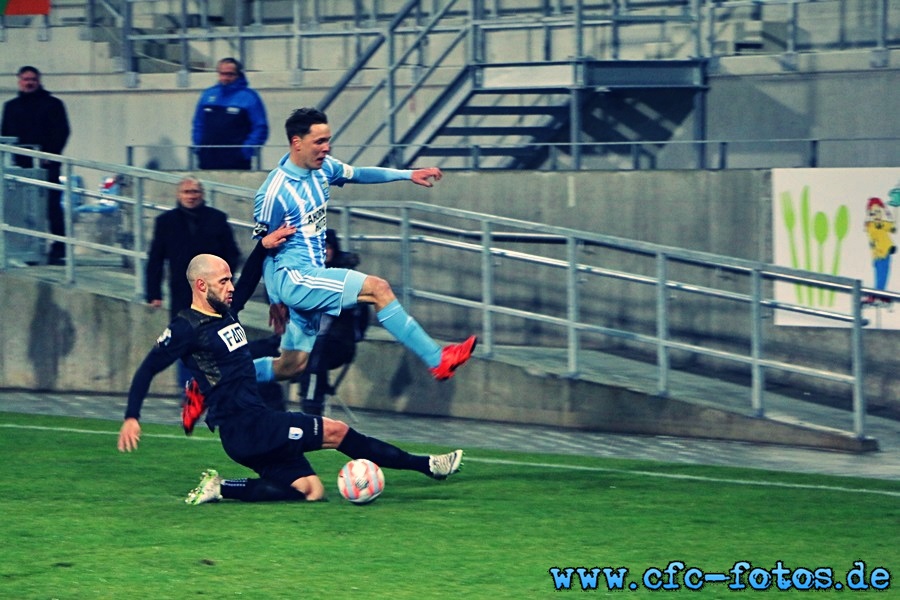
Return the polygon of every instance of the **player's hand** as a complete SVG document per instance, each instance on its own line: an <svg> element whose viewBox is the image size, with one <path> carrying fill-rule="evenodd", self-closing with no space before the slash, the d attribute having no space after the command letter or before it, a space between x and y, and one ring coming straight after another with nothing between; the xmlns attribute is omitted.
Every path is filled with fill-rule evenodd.
<svg viewBox="0 0 900 600"><path fill-rule="evenodd" d="M433 187L433 181L439 181L442 177L442 173L440 169L436 167L430 167L413 170L411 180L418 185L425 187Z"/></svg>
<svg viewBox="0 0 900 600"><path fill-rule="evenodd" d="M150 300L148 303L151 307L158 308L162 306L162 300L160 299L153 299L155 300Z"/></svg>
<svg viewBox="0 0 900 600"><path fill-rule="evenodd" d="M134 418L126 418L120 429L118 441L118 450L121 452L130 452L136 449L140 440L141 432L141 427L139 421Z"/></svg>
<svg viewBox="0 0 900 600"><path fill-rule="evenodd" d="M262 245L267 249L272 249L277 247L284 243L285 240L296 232L296 227L285 223L280 226L279 228L265 236L261 240Z"/></svg>
<svg viewBox="0 0 900 600"><path fill-rule="evenodd" d="M288 321L289 315L287 306L282 303L277 303L269 305L269 325L272 326L274 333L279 336L285 334L286 325Z"/></svg>

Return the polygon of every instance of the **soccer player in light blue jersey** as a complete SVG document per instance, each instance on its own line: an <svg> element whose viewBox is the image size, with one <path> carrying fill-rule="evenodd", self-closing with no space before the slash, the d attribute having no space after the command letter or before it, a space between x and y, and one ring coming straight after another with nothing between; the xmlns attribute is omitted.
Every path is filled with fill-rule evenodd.
<svg viewBox="0 0 900 600"><path fill-rule="evenodd" d="M401 306L386 280L354 270L325 267L326 211L332 185L341 186L346 183L382 183L406 180L429 188L443 175L437 167L408 170L350 166L330 156L331 131L325 114L314 108L302 108L294 111L284 124L290 149L257 192L254 205L255 237L260 238L284 224L296 227L298 231L265 260L264 278L271 303L284 303L289 308L289 319L281 343L281 356L276 359L258 359L257 368L259 380L288 379L301 372L305 367L316 338L321 314L338 315L342 309L361 303L373 303L378 321L399 341L421 358L437 380L449 379L471 356L477 342L476 336L471 336L462 343L440 347Z"/></svg>

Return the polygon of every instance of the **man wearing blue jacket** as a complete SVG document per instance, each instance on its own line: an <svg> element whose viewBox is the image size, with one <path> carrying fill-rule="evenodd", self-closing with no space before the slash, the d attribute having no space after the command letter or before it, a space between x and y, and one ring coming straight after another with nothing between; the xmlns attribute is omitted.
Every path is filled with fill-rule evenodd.
<svg viewBox="0 0 900 600"><path fill-rule="evenodd" d="M264 105L258 93L249 87L240 62L233 58L223 58L217 64L218 84L204 91L196 107L192 127L192 142L196 149L200 169L249 170L257 148L266 142L268 135L268 124Z"/></svg>

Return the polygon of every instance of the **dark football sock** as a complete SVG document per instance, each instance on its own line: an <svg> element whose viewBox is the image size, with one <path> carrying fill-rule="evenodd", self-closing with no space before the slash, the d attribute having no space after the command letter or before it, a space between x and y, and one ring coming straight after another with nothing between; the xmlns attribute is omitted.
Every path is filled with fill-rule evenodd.
<svg viewBox="0 0 900 600"><path fill-rule="evenodd" d="M305 500L306 496L301 492L289 486L284 486L265 479L236 479L224 480L221 485L221 494L224 499L233 499L246 502L295 501Z"/></svg>
<svg viewBox="0 0 900 600"><path fill-rule="evenodd" d="M395 446L372 437L365 436L351 427L337 449L352 459L363 458L371 460L382 468L417 471L430 476L429 457L411 454Z"/></svg>

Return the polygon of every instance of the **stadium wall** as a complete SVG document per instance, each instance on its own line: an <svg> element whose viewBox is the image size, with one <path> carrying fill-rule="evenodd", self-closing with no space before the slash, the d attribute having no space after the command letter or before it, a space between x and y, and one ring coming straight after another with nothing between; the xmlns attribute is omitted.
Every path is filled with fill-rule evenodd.
<svg viewBox="0 0 900 600"><path fill-rule="evenodd" d="M65 101L73 130L65 153L82 158L125 163L127 146L152 147L136 151L134 165L165 169L186 169L192 115L201 91L216 82L214 72L190 73L183 88L176 73L142 73L137 88L127 88L125 73L118 72L108 44L80 39L78 27L53 28L50 41L36 42L34 29L7 28L0 60L0 100L16 95L15 71L23 64L34 64L44 72L44 86ZM710 70L707 103L707 139L862 138L900 138L900 120L891 117L896 113L896 85L900 71L900 50L886 50L886 67L873 67L871 49L798 54L796 65L786 68L780 55L724 57ZM315 68L301 73L301 85L294 85L294 74L282 65L288 49L263 40L255 50L254 64L263 65L264 71L247 70L248 82L264 97L272 132L263 154L263 167L274 164L285 148L282 123L293 108L317 104L352 61L352 47L340 45L310 53L322 57ZM900 163L900 144L873 145L869 154L853 146L829 156L830 166L888 166ZM329 110L330 119L337 124L356 107L365 92L358 86L350 87ZM779 146L757 148L753 152L775 156L781 166L802 166L805 158L794 153L779 155ZM427 87L407 109L411 119L440 89ZM694 127L688 122L673 134L676 141L691 139ZM335 154L340 156L340 146L358 143L350 130L336 143ZM226 47L209 51L221 56L233 53ZM371 83L379 75L376 70L363 76ZM399 91L403 89L402 77L411 75L400 70Z"/></svg>
<svg viewBox="0 0 900 600"><path fill-rule="evenodd" d="M764 170L597 173L450 173L432 190L410 185L348 186L334 192L334 202L351 204L356 200L379 198L414 200L667 245L767 262L772 260L770 171ZM11 272L0 277L0 318L14 324L0 353L3 386L43 389L124 391L143 352L165 327L165 314L129 300L105 298L62 286L21 284ZM701 305L674 303L671 327L694 342L714 347L741 348L746 344L747 326L743 308L706 310ZM814 364L815 356L798 355L797 348L815 348L817 354L840 366L848 355L845 331L822 328L767 326L765 333L767 357L803 364ZM896 354L885 350L896 347L898 331L866 330L866 394L872 407L900 411ZM653 327L652 303L635 297L625 287L609 284L585 297L582 307L586 319L627 330L640 323ZM477 316L425 302L415 302L410 310L438 339L453 340L477 326ZM425 255L428 284L470 298L480 298L480 280L468 271L470 265L446 265L439 258ZM508 323L497 328L495 343L549 347L561 345L559 330ZM562 298L535 290L527 267L504 269L503 293L530 299L552 313ZM379 254L376 246L353 248L362 252L362 269L398 283L397 261L387 252ZM769 384L844 399L850 391L843 384L814 388L803 380L771 374ZM253 188L262 181L262 173L222 173L214 178ZM250 221L250 198L217 205L236 218ZM738 376L711 359L678 366L696 371L713 370L721 376ZM608 345L585 344L586 349L635 354L638 347L613 339ZM147 195L165 204L172 188L148 186ZM262 336L267 327L265 319L243 318L251 330ZM614 269L629 270L612 255L604 265ZM159 389L177 393L168 383L175 378L163 377ZM251 243L246 231L238 237L246 253Z"/></svg>
<svg viewBox="0 0 900 600"><path fill-rule="evenodd" d="M340 399L353 407L408 413L533 424L622 433L700 437L816 447L852 451L877 450L877 439L861 439L834 429L777 417L762 420L745 412L681 398L660 398L625 385L587 379L561 377L497 360L473 359L459 376L448 382L435 382L414 356L379 334L361 345L358 356L340 388ZM19 326L7 328L5 342L0 348L0 388L121 395L120 407L124 413L130 379L154 340L165 326L165 311L98 293L96 289L81 289L11 273L0 273L0 317ZM155 379L149 394L181 395L174 383L174 373L164 372ZM250 338L265 335L264 325L256 326L247 318L244 323ZM180 415L173 411L170 424L180 424Z"/></svg>

